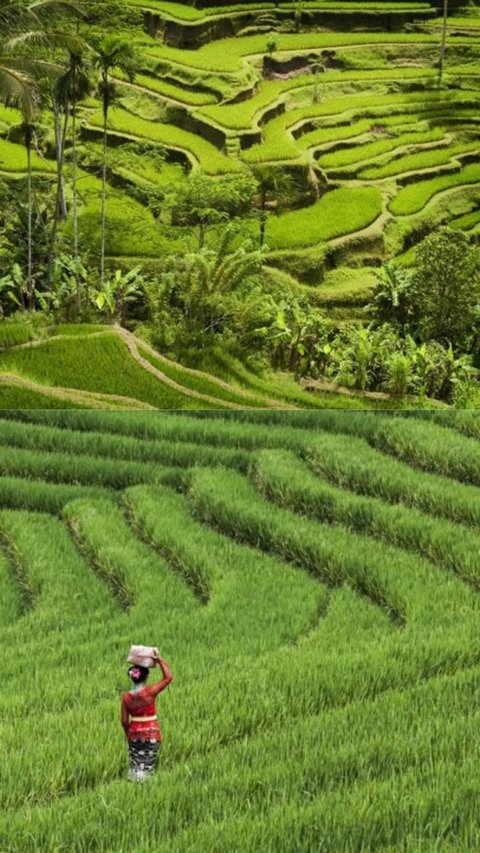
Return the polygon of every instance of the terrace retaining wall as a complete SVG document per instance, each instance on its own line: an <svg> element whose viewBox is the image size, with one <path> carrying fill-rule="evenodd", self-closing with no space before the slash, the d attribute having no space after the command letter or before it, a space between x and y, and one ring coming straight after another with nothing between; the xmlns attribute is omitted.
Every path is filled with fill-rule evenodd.
<svg viewBox="0 0 480 853"><path fill-rule="evenodd" d="M180 109L169 109L168 113L169 121L181 128L202 137L212 144L220 150L224 149L226 142L227 134L220 129L195 117L189 111Z"/></svg>
<svg viewBox="0 0 480 853"><path fill-rule="evenodd" d="M187 154L183 150L171 148L161 144L148 140L144 140L151 143L150 144L166 151L166 161L174 163L178 163L189 172L192 167L192 163ZM119 131L115 131L108 129L108 143L109 147L115 147L130 143L134 143L142 140L132 135ZM99 137L103 137L103 130L99 127L97 128L91 125L81 125L80 130L80 135L83 140L88 141L98 141ZM87 169L86 165L81 167Z"/></svg>
<svg viewBox="0 0 480 853"><path fill-rule="evenodd" d="M233 37L248 27L254 32L257 25L259 33L263 30L258 19L261 12L257 9L205 20L197 22L185 22L162 18L161 14L146 10L143 12L144 28L152 37L164 41L167 45L179 48L195 49L211 41L224 38ZM427 10L393 12L383 11L353 11L303 10L303 28L321 27L334 31L345 31L356 30L361 31L400 32L406 24L433 19L437 13L433 9ZM292 21L292 33L295 29L294 10L277 9L268 10L270 15L278 20L279 24Z"/></svg>

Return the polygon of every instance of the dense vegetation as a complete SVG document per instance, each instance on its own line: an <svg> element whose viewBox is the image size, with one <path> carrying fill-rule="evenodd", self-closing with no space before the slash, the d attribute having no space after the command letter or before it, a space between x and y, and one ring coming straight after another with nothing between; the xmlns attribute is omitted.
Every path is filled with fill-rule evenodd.
<svg viewBox="0 0 480 853"><path fill-rule="evenodd" d="M445 19L428 3L301 2L231 4L203 9L160 0L117 0L88 4L4 0L1 6L0 89L6 106L0 106L0 306L4 316L41 311L49 322L120 322L184 364L209 370L216 351L254 371L279 370L301 377L402 398L431 396L459 406L478 403L478 188L480 184L477 103L480 19L475 6L451 6ZM442 256L437 266L450 269L452 291L463 291L464 323L445 330L430 315L427 287L442 300L442 273L432 282L424 272L433 251ZM434 378L425 379L424 361L436 364ZM458 281L454 258L460 254L466 259ZM448 299L439 310L448 315Z"/></svg>
<svg viewBox="0 0 480 853"><path fill-rule="evenodd" d="M0 420L0 636L5 653L0 664L3 745L0 828L0 849L21 853L40 850L102 851L315 850L442 850L479 849L480 835L476 790L479 666L479 420L475 413L440 412L418 416L321 412L163 413L22 410L3 414ZM158 703L165 738L158 775L139 790L127 781L127 755L119 719L119 694L127 687L125 658L131 642L157 642L174 673L174 682Z"/></svg>

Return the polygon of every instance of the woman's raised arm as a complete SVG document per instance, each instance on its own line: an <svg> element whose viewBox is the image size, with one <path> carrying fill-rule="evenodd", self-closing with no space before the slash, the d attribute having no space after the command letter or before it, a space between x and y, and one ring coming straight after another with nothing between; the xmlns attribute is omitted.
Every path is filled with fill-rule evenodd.
<svg viewBox="0 0 480 853"><path fill-rule="evenodd" d="M158 652L155 656L156 662L162 671L163 677L158 683L152 684L149 688L153 695L157 695L164 690L173 679L173 676L165 660L162 659Z"/></svg>

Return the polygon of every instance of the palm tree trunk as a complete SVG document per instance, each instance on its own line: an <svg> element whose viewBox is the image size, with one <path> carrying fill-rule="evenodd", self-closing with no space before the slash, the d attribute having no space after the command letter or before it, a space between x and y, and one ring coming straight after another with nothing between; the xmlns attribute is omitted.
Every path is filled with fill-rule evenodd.
<svg viewBox="0 0 480 853"><path fill-rule="evenodd" d="M61 127L60 118L60 113L58 109L55 110L55 130L57 157L57 183L54 216L49 248L47 268L47 282L49 287L51 287L52 281L52 274L59 222L61 218L65 218L67 214L64 187L63 173L65 158L65 148L69 114L68 105L65 109L63 125Z"/></svg>
<svg viewBox="0 0 480 853"><path fill-rule="evenodd" d="M64 169L65 161L65 149L68 124L70 113L68 105L65 108L63 127L59 129L59 158L57 154L58 178L57 184L58 202L58 216L59 220L66 217L68 212L65 196Z"/></svg>
<svg viewBox="0 0 480 853"><path fill-rule="evenodd" d="M445 58L446 46L447 23L448 9L448 0L444 0L443 12L442 36L440 53L438 66L439 68L439 82L441 85L443 71L443 67Z"/></svg>
<svg viewBox="0 0 480 853"><path fill-rule="evenodd" d="M73 226L73 237L74 255L76 262L78 259L79 250L78 231L78 209L77 186L77 154L76 113L76 98L72 99L72 204Z"/></svg>
<svg viewBox="0 0 480 853"><path fill-rule="evenodd" d="M77 266L79 258L78 216L77 178L77 156L76 115L76 100L74 95L72 102L72 187L73 231L73 248L75 261ZM76 314L79 314L81 310L81 287L80 283L81 279L76 265Z"/></svg>
<svg viewBox="0 0 480 853"><path fill-rule="evenodd" d="M28 124L25 131L25 141L27 157L27 306L30 311L33 307L33 203L32 180L31 154L32 134L32 127Z"/></svg>
<svg viewBox="0 0 480 853"><path fill-rule="evenodd" d="M102 197L101 220L101 250L100 273L101 286L103 289L105 273L105 246L106 224L106 188L107 166L107 155L108 151L107 142L107 130L108 108L108 102L104 100L103 118L104 116L103 131L103 153L102 176ZM104 79L105 90L108 84L108 74ZM108 98L107 93L104 98Z"/></svg>
<svg viewBox="0 0 480 853"><path fill-rule="evenodd" d="M74 258L78 262L79 251L78 230L78 209L77 186L77 151L76 114L77 92L77 65L73 62L72 69L72 99L71 103L72 119L72 194ZM77 274L77 293L76 297L77 311L81 308L80 300L79 278ZM78 37L80 29L80 19L77 15L76 24L76 32Z"/></svg>
<svg viewBox="0 0 480 853"><path fill-rule="evenodd" d="M266 191L262 190L261 203L260 226L260 248L262 248L264 244L265 237L266 221Z"/></svg>

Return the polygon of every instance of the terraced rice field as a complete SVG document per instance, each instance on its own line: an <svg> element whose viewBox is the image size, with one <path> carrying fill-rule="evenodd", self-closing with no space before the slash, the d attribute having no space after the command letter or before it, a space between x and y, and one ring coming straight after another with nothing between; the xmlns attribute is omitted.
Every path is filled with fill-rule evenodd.
<svg viewBox="0 0 480 853"><path fill-rule="evenodd" d="M461 229L463 218L477 212L480 195L478 101L480 69L480 16L473 6L466 17L452 9L448 18L446 59L440 85L437 66L442 26L437 8L429 3L383 3L329 2L232 4L204 9L161 0L129 0L139 23L133 34L141 61L134 83L117 77L120 99L109 115L109 134L112 145L108 218L107 255L147 260L182 246L183 231L164 233L165 218L155 219L141 195L185 180L179 160L187 172L200 169L212 176L240 174L265 163L291 175L297 184L290 203L296 208L268 218L266 241L272 251L323 246L335 265L379 264L383 259L404 253L426 230L455 219ZM91 174L100 161L98 142L102 121L100 102L89 97L81 109L82 132L91 167L83 176L86 190L81 218L85 235L96 240L92 224L98 217L99 180ZM0 172L10 178L24 173L26 159L19 144L0 138ZM133 144L160 146L177 165L152 166L152 152L122 157L124 147ZM1 109L0 134L9 132L13 111ZM36 154L33 168L54 175L53 165ZM276 42L270 56L266 44L272 33ZM300 9L297 33L291 22ZM126 218L131 227L121 228Z"/></svg>
<svg viewBox="0 0 480 853"><path fill-rule="evenodd" d="M408 4L303 3L302 32L278 32L272 58L265 58L268 24L286 22L295 4L238 5L201 10L172 3L135 1L164 43L155 47L142 42L151 80L167 79L183 85L210 93L214 75L218 102L188 107L189 123L182 125L214 144L230 159L229 170L269 163L295 174L315 204L295 212L303 246L322 243L373 257L400 252L414 237L425 204L431 225L449 221L442 199L447 188L455 197L455 215L468 214L479 204L474 172L463 172L479 153L476 82L479 74L478 17L450 17L448 27L449 40L443 82L439 87L435 62L438 57L440 23L433 6ZM288 213L271 220L266 239L272 249L296 246ZM199 166L212 174L223 174L227 165L198 151L193 155ZM403 203L404 185L416 182L418 203L408 209ZM113 119L116 132L127 132L132 120L119 110ZM366 189L377 194L375 206L365 202L368 194L354 194ZM322 60L324 71L313 74L312 60ZM332 216L330 190L340 194ZM237 37L217 38L228 25ZM149 80L143 76L141 85L149 88ZM184 43L195 50L175 46ZM341 237L341 246L331 243Z"/></svg>
<svg viewBox="0 0 480 853"><path fill-rule="evenodd" d="M417 417L323 412L163 413L23 410L0 415L0 637L5 650L0 665L3 751L0 822L0 849L11 851L242 851L477 850L480 845L478 806L478 690L480 686L479 604L480 422L475 413L438 413ZM119 719L120 693L127 688L125 658L131 642L157 642L174 674L174 682L157 703L165 739L157 776L139 788L127 781L127 755Z"/></svg>
<svg viewBox="0 0 480 853"><path fill-rule="evenodd" d="M326 383L322 391L321 382L315 394L308 392L290 375L277 372L261 376L249 370L236 359L219 352L210 372L189 368L164 356L143 340L117 325L109 326L94 324L64 324L44 330L44 336L38 336L27 323L4 322L0 328L0 409L38 408L153 409L193 409L306 408L319 409L324 407L360 409L382 407L388 398L386 394L355 393L348 389L339 389ZM435 406L436 401L426 401Z"/></svg>

